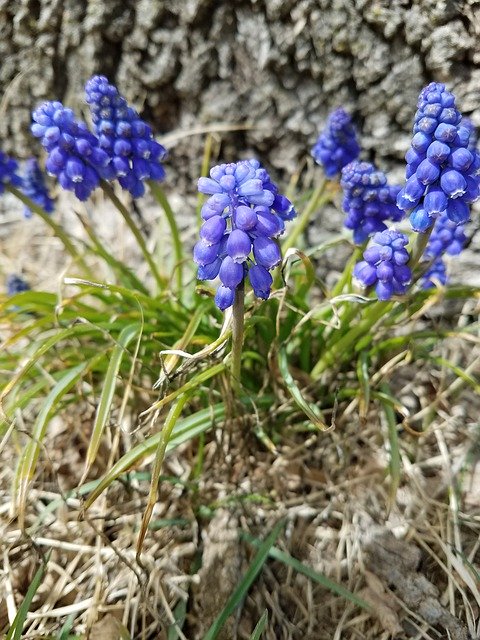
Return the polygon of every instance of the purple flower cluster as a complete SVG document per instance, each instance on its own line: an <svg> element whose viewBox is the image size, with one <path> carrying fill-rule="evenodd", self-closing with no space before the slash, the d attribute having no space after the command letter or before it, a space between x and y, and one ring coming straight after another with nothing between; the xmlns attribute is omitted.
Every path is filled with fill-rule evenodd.
<svg viewBox="0 0 480 640"><path fill-rule="evenodd" d="M15 274L12 274L7 277L6 287L8 296L12 296L22 292L30 290L30 286L22 277Z"/></svg>
<svg viewBox="0 0 480 640"><path fill-rule="evenodd" d="M467 240L465 233L465 229L464 225L458 225L451 221L445 211L437 219L425 251L425 256L433 258L438 258L445 254L452 256L459 255L463 249Z"/></svg>
<svg viewBox="0 0 480 640"><path fill-rule="evenodd" d="M37 160L34 158L30 158L25 163L22 184L22 190L24 194L41 207L48 213L52 213L54 209L54 204L48 192L43 172L41 170ZM30 218L33 214L28 207L24 207L24 214L26 218Z"/></svg>
<svg viewBox="0 0 480 640"><path fill-rule="evenodd" d="M61 102L44 102L32 113L33 121L31 129L34 136L41 139L42 145L48 153L46 168L48 173L57 177L62 188L73 191L78 199L82 201L87 200L91 193L99 184L102 179L112 179L112 169L109 156L104 150L100 148L98 138L90 131L85 123L76 121L72 110L64 107Z"/></svg>
<svg viewBox="0 0 480 640"><path fill-rule="evenodd" d="M389 186L385 174L377 169L370 163L354 161L343 168L341 182L344 194L343 203L343 209L347 215L344 223L346 227L353 231L353 236L355 244L361 244L372 234L386 229L385 220L399 221L405 214L396 206L396 198L400 187Z"/></svg>
<svg viewBox="0 0 480 640"><path fill-rule="evenodd" d="M331 178L340 173L343 167L357 158L360 153L360 147L357 141L356 133L351 121L351 116L342 108L338 108L329 115L325 129L323 130L311 151L313 157L318 164L322 166L327 177Z"/></svg>
<svg viewBox="0 0 480 640"><path fill-rule="evenodd" d="M151 128L141 119L136 111L128 105L126 99L120 94L115 86L109 83L105 76L94 76L85 84L86 100L90 107L95 132L98 137L100 146L108 155L111 160L115 175L122 187L130 192L133 197L141 197L145 192L144 180L153 180L158 181L164 179L165 171L161 163L166 155L166 149L160 144L154 140Z"/></svg>
<svg viewBox="0 0 480 640"><path fill-rule="evenodd" d="M13 186L17 186L21 185L21 179L16 173L18 167L18 163L13 159L8 156L1 151L0 152L0 194L3 194L5 184L10 184Z"/></svg>
<svg viewBox="0 0 480 640"><path fill-rule="evenodd" d="M428 243L424 253L425 260L434 260L423 276L420 284L422 288L427 289L431 288L435 286L435 282L439 282L444 286L447 281L447 275L446 266L443 259L445 255L456 256L460 254L466 244L467 238L465 231L464 225L458 225L450 220L445 211L437 219Z"/></svg>
<svg viewBox="0 0 480 640"><path fill-rule="evenodd" d="M425 232L430 228L439 214L446 212L449 219L458 225L468 221L470 214L470 204L480 196L480 155L474 150L470 150L470 128L462 125L462 117L455 105L455 97L445 89L445 85L438 83L430 83L420 94L416 111L411 147L406 155L407 164L405 185L398 195L397 204L404 211L412 210L409 218L414 231Z"/></svg>
<svg viewBox="0 0 480 640"><path fill-rule="evenodd" d="M373 244L366 249L363 255L364 260L358 263L354 269L354 276L366 287L374 286L379 300L384 301L389 300L393 294L403 294L412 277L412 273L408 263L410 257L405 247L408 243L408 237L404 234L391 229L374 234L373 239Z"/></svg>
<svg viewBox="0 0 480 640"><path fill-rule="evenodd" d="M421 288L426 289L430 289L436 287L438 283L445 285L447 281L447 277L446 266L444 262L441 258L439 258L433 262L425 273L422 277L420 284Z"/></svg>
<svg viewBox="0 0 480 640"><path fill-rule="evenodd" d="M221 283L214 298L219 309L224 310L233 304L236 290L247 274L256 296L263 299L268 299L273 280L269 272L282 261L280 249L276 239L284 230L286 221L295 217L296 212L291 202L279 193L266 170L262 168L257 160L247 160L212 167L209 178L198 179L198 191L210 196L202 207L201 214L204 221L200 231L200 241L194 246L194 259L198 266L198 279L211 280L219 276Z"/></svg>

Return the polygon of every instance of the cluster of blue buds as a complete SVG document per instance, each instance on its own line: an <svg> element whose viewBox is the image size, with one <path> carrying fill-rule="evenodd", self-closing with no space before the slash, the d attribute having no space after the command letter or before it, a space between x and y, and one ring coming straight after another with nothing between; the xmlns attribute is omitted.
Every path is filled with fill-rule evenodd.
<svg viewBox="0 0 480 640"><path fill-rule="evenodd" d="M54 204L48 192L44 175L40 168L38 161L34 158L30 158L25 163L22 184L22 190L24 194L41 207L48 213L52 213L54 209ZM26 218L31 218L32 212L28 207L24 207L24 214Z"/></svg>
<svg viewBox="0 0 480 640"><path fill-rule="evenodd" d="M443 259L445 255L456 256L460 254L464 247L467 241L464 225L458 225L451 221L445 211L437 219L424 253L425 259L433 261L423 276L421 282L421 287L425 289L431 288L435 286L435 282L439 282L444 286L447 281L447 275L446 266Z"/></svg>
<svg viewBox="0 0 480 640"><path fill-rule="evenodd" d="M385 174L377 169L370 163L354 161L343 168L341 182L344 194L343 203L343 209L347 215L344 223L346 227L353 231L353 239L356 244L361 244L373 234L386 229L385 220L399 221L405 214L396 206L396 197L401 187L389 186Z"/></svg>
<svg viewBox="0 0 480 640"><path fill-rule="evenodd" d="M354 276L366 287L375 286L376 293L379 300L384 301L389 300L393 294L403 294L412 278L411 268L407 264L410 258L409 254L405 247L408 243L408 237L404 234L390 229L374 234L373 239L373 244L366 249L363 255L364 260L358 263L354 269Z"/></svg>
<svg viewBox="0 0 480 640"><path fill-rule="evenodd" d="M423 275L420 284L421 288L426 289L430 289L436 287L438 283L445 285L447 281L447 275L446 266L444 262L440 257L434 261Z"/></svg>
<svg viewBox="0 0 480 640"><path fill-rule="evenodd" d="M29 284L20 276L15 274L12 274L7 277L6 287L8 296L12 296L22 292L30 290Z"/></svg>
<svg viewBox="0 0 480 640"><path fill-rule="evenodd" d="M5 184L10 184L13 186L21 186L21 179L16 173L18 166L16 161L0 151L0 194L3 194Z"/></svg>
<svg viewBox="0 0 480 640"><path fill-rule="evenodd" d="M338 108L329 115L325 129L323 130L311 151L313 157L318 164L322 166L327 177L331 178L340 173L343 167L357 158L360 153L360 147L357 141L355 129L352 123L350 115L342 108Z"/></svg>
<svg viewBox="0 0 480 640"><path fill-rule="evenodd" d="M469 149L470 143L471 127L462 126L462 117L455 105L455 97L440 83L432 83L423 89L419 97L415 119L411 147L406 155L407 167L406 174L407 182L398 195L397 204L404 211L411 211L410 220L413 230L425 233L433 224L438 215L444 212L453 223L460 224L467 222L470 215L470 204L480 196L480 155L473 149Z"/></svg>
<svg viewBox="0 0 480 640"><path fill-rule="evenodd" d="M34 136L40 138L43 146L48 153L46 168L48 173L57 177L62 188L73 191L78 199L82 201L87 200L91 193L99 184L102 179L112 179L112 169L109 156L104 150L100 148L98 138L90 131L85 123L76 121L72 110L64 107L60 102L44 102L32 113L33 123L31 129Z"/></svg>
<svg viewBox="0 0 480 640"><path fill-rule="evenodd" d="M463 249L467 240L464 225L457 225L449 219L445 211L438 217L424 253L425 257L437 258L441 257L445 253L451 256L459 255Z"/></svg>
<svg viewBox="0 0 480 640"><path fill-rule="evenodd" d="M233 305L236 290L247 274L256 296L263 299L268 299L273 280L270 271L281 262L281 254L276 238L283 233L286 221L295 217L296 212L291 202L279 193L276 185L272 182L268 173L255 159L215 166L211 169L209 178L203 177L198 180L198 191L210 196L200 211L204 222L200 231L200 241L194 246L194 259L198 266L198 279L211 280L219 276L221 283L217 290L215 302L222 311Z"/></svg>
<svg viewBox="0 0 480 640"><path fill-rule="evenodd" d="M99 139L100 146L108 155L112 162L113 170L121 186L131 193L133 197L139 197L143 195L145 190L143 181L148 180L160 181L165 177L165 171L161 163L167 154L166 149L160 144L154 140L151 128L141 119L136 111L128 105L126 100L118 91L116 87L109 83L105 76L94 76L85 84L86 100L90 107L95 132Z"/></svg>

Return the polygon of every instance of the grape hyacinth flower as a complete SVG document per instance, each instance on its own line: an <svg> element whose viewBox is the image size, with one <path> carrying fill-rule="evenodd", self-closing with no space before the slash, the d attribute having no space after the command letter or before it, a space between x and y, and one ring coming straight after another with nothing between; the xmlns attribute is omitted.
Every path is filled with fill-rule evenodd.
<svg viewBox="0 0 480 640"><path fill-rule="evenodd" d="M323 167L326 177L331 178L340 173L343 167L354 160L357 159L360 153L360 147L357 141L355 129L351 121L351 116L342 108L338 108L329 115L325 129L323 130L311 151L313 157L317 163Z"/></svg>
<svg viewBox="0 0 480 640"><path fill-rule="evenodd" d="M469 133L469 141L468 148L471 152L477 150L478 136L476 128L471 119L467 117L463 117L461 121L462 126L468 129Z"/></svg>
<svg viewBox="0 0 480 640"><path fill-rule="evenodd" d="M21 178L17 174L18 165L16 161L0 151L0 194L4 193L4 185L9 184L13 186L21 186Z"/></svg>
<svg viewBox="0 0 480 640"><path fill-rule="evenodd" d="M390 229L374 234L373 239L373 244L366 249L363 255L364 260L358 263L354 269L354 275L364 287L375 286L376 293L379 300L384 301L389 300L393 294L403 294L412 278L411 268L407 264L410 258L409 254L405 247L408 243L408 237L404 234Z"/></svg>
<svg viewBox="0 0 480 640"><path fill-rule="evenodd" d="M202 207L201 214L204 221L200 231L200 241L194 246L194 260L198 266L198 279L211 280L219 276L221 282L214 301L221 310L225 310L234 303L236 289L242 285L247 274L256 296L262 299L268 299L273 280L270 271L281 262L280 249L276 239L283 233L286 220L290 220L297 214L292 204L285 196L281 195L266 170L262 168L256 159L215 166L210 170L210 177L203 177L198 180L198 191L210 196Z"/></svg>
<svg viewBox="0 0 480 640"><path fill-rule="evenodd" d="M114 85L110 84L105 76L94 76L85 84L86 100L89 105L95 132L99 139L101 147L111 158L114 171L120 185L131 193L132 197L141 197L145 192L144 181L149 180L161 181L166 174L161 162L166 156L166 149L154 139L151 128L143 121L135 110L127 104L126 100Z"/></svg>
<svg viewBox="0 0 480 640"><path fill-rule="evenodd" d="M446 267L444 262L440 257L434 261L423 275L420 284L421 288L427 290L436 287L438 283L445 285L447 281Z"/></svg>
<svg viewBox="0 0 480 640"><path fill-rule="evenodd" d="M415 119L411 147L405 156L407 163L406 176L407 180L405 185L398 195L397 204L403 211L410 211L410 222L414 230L423 233L432 227L437 217L444 212L453 223L462 224L468 221L470 214L470 205L480 196L480 156L474 149L470 149L471 128L462 124L462 117L455 105L455 97L440 83L431 83L420 92Z"/></svg>
<svg viewBox="0 0 480 640"><path fill-rule="evenodd" d="M446 254L453 256L459 255L463 249L467 240L465 233L465 229L464 225L458 225L451 221L445 211L437 219L425 251L424 256L432 258L439 258Z"/></svg>
<svg viewBox="0 0 480 640"><path fill-rule="evenodd" d="M30 158L25 163L22 185L22 192L42 208L48 213L52 213L54 209L54 204L48 192L43 173L40 168L38 161L34 158ZM29 219L32 215L31 210L26 206L24 209L24 216Z"/></svg>
<svg viewBox="0 0 480 640"><path fill-rule="evenodd" d="M55 101L42 103L32 114L33 122L31 129L34 136L41 139L41 143L48 153L46 164L46 169L49 174L57 177L62 188L73 191L78 199L82 201L87 200L91 193L100 183L101 179L110 179L113 175L108 154L100 148L98 138L89 131L86 123L77 121L72 110L64 107L60 102Z"/></svg>
<svg viewBox="0 0 480 640"><path fill-rule="evenodd" d="M385 220L400 221L404 214L396 205L396 198L400 187L389 186L385 174L377 169L370 163L354 161L343 168L341 182L344 194L343 203L343 209L347 215L344 224L348 228L353 231L353 239L356 244L361 244L374 233L385 230L386 228Z"/></svg>
<svg viewBox="0 0 480 640"><path fill-rule="evenodd" d="M10 274L7 278L6 287L8 296L12 296L22 292L30 290L30 286L21 276L14 274Z"/></svg>

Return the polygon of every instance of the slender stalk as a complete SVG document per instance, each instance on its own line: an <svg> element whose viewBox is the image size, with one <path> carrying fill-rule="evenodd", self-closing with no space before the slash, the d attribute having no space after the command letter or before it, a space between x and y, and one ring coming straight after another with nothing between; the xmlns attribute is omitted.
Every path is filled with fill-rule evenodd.
<svg viewBox="0 0 480 640"><path fill-rule="evenodd" d="M327 182L325 178L318 187L314 191L305 208L297 220L295 225L282 245L283 253L294 246L300 236L304 231L312 215L319 206L329 201L331 197L330 194L325 193Z"/></svg>
<svg viewBox="0 0 480 640"><path fill-rule="evenodd" d="M183 290L183 248L179 232L174 213L163 190L158 183L151 181L148 182L151 191L156 200L164 210L170 230L172 239L176 263L175 267L176 271L176 278L177 294L181 299Z"/></svg>
<svg viewBox="0 0 480 640"><path fill-rule="evenodd" d="M435 224L431 224L433 225L424 233L420 233L418 234L413 248L411 261L409 263L412 272L419 262L422 256L427 245L434 228Z"/></svg>
<svg viewBox="0 0 480 640"><path fill-rule="evenodd" d="M5 189L11 193L43 220L51 229L53 233L62 243L65 249L75 261L79 263L86 272L90 272L90 271L84 259L79 253L66 232L47 212L18 189L11 185L6 184Z"/></svg>
<svg viewBox="0 0 480 640"><path fill-rule="evenodd" d="M136 240L141 252L150 268L152 274L160 291L164 289L167 284L165 280L160 274L153 258L147 247L144 239L140 231L131 216L128 210L116 195L110 185L104 181L102 181L101 185L104 192L121 214Z"/></svg>
<svg viewBox="0 0 480 640"><path fill-rule="evenodd" d="M235 298L233 306L232 325L232 343L231 364L232 386L233 390L239 393L241 390L241 362L244 337L244 303L245 289L244 280L235 290Z"/></svg>

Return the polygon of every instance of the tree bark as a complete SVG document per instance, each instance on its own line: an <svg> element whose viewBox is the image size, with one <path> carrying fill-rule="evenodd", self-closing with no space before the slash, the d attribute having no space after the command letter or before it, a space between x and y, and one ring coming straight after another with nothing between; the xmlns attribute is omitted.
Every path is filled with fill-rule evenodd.
<svg viewBox="0 0 480 640"><path fill-rule="evenodd" d="M225 159L233 159L248 150L255 152L271 166L292 170L309 150L330 109L341 104L355 114L366 154L383 165L401 158L407 147L418 93L431 80L443 81L456 92L460 108L480 125L480 2L473 0L224 0L0 0L0 136L2 149L24 158L39 147L29 134L30 112L42 99L58 99L83 113L83 84L94 73L106 74L159 133L214 122L250 122L255 128L228 136L222 154ZM198 165L203 141L198 137L181 143L179 151L186 163Z"/></svg>

